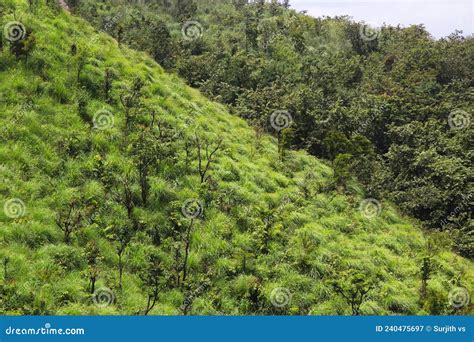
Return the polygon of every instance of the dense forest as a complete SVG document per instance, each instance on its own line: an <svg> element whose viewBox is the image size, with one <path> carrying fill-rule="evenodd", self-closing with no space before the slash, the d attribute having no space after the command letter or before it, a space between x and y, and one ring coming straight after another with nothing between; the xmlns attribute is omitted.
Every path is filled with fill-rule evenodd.
<svg viewBox="0 0 474 342"><path fill-rule="evenodd" d="M474 258L473 195L473 131L469 123L474 104L474 38L465 39L458 31L443 40L433 40L423 26L374 28L345 18L317 19L288 10L289 3L238 0L230 1L202 1L182 0L158 2L154 1L109 1L81 0L75 10L97 28L107 32L130 47L146 51L161 65L183 77L191 86L198 87L210 97L229 106L232 112L250 121L252 125L270 133L276 133L268 123L275 110L284 113L288 128L285 144L308 151L312 155L331 161L341 172L356 176L372 197L388 199L396 203L408 214L422 221L426 228L450 232L459 253L469 258Z"/></svg>
<svg viewBox="0 0 474 342"><path fill-rule="evenodd" d="M422 26L373 28L346 18L315 18L291 10L291 3L256 1L112 1L0 0L0 179L0 314L254 315L450 315L474 313L469 294L474 290L472 201L472 131L474 42L457 32L445 39L434 40Z"/></svg>

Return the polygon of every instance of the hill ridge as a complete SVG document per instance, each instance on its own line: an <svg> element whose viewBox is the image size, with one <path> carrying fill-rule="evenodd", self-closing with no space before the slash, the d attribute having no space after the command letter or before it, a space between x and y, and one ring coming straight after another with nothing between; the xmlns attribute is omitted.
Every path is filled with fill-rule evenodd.
<svg viewBox="0 0 474 342"><path fill-rule="evenodd" d="M474 276L471 263L443 248L432 250L419 229L406 222L389 203L366 201L357 183L350 183L346 194L334 186L332 169L304 152L282 150L275 138L257 133L243 120L229 114L224 106L210 101L175 76L168 74L146 55L119 45L104 33L97 34L86 22L57 9L39 6L32 15L25 4L16 0L16 18L25 28L27 43L16 57L5 45L0 56L2 144L0 151L1 203L5 210L0 211L0 256L4 261L0 303L1 314L428 314L466 313L450 306L448 294L459 288L470 288ZM370 294L352 308L343 295L361 287L370 289ZM420 301L421 269L423 262L436 265L427 282L426 293ZM2 24L13 21L12 14L3 15ZM156 305L151 308L149 299L156 299Z"/></svg>

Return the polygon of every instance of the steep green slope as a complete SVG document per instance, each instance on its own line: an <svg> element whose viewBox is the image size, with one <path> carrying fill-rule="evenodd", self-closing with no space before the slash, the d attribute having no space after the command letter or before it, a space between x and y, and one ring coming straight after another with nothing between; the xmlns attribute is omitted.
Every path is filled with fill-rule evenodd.
<svg viewBox="0 0 474 342"><path fill-rule="evenodd" d="M353 196L337 190L332 169L302 152L281 152L275 139L255 132L242 120L228 114L224 106L211 102L174 75L168 74L146 55L118 46L116 41L57 8L37 7L32 15L24 2L14 1L15 15L3 7L1 25L19 20L27 31L20 43L5 43L0 58L0 178L0 205L0 255L2 259L0 309L2 314L131 314L148 312L152 314L439 314L470 313L468 305L455 309L451 294L461 294L453 300L466 305L464 287L471 293L474 276L472 263L439 246L443 236L435 236L437 249L432 248L416 225L401 217L389 203L368 206L356 184L351 185ZM369 290L355 312L345 297ZM199 148L201 146L202 172L213 151L209 170L203 176L199 174ZM424 294L420 294L422 271L429 274ZM17 44L22 44L17 59L13 53ZM119 273L120 264L124 267L121 287ZM91 289L91 278L97 281Z"/></svg>
<svg viewBox="0 0 474 342"><path fill-rule="evenodd" d="M448 231L455 242L455 249L462 256L474 260L473 180L474 160L472 152L474 129L470 123L474 106L474 37L464 37L458 32L440 40L433 39L423 25L404 27L385 26L372 30L364 23L351 21L349 17L329 18L314 18L287 8L288 1L184 0L148 1L82 0L72 7L74 13L88 20L95 28L106 32L132 48L148 52L157 62L169 71L175 71L191 85L231 108L231 112L272 133L268 120L274 111L283 109L291 113L293 131L287 142L296 149L304 149L316 157L333 161L344 155L344 167L359 180L372 197L392 200L406 214L421 220L425 228L436 231Z"/></svg>

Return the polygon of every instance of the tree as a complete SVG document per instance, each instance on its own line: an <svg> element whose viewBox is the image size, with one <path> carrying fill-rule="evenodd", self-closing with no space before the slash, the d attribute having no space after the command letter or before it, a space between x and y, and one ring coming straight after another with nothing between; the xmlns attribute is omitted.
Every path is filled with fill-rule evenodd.
<svg viewBox="0 0 474 342"><path fill-rule="evenodd" d="M58 210L56 218L56 222L57 226L61 229L64 235L64 240L66 244L70 244L71 240L71 235L82 227L82 222L84 218L84 213L81 207L81 203L79 199L73 199L62 208Z"/></svg>
<svg viewBox="0 0 474 342"><path fill-rule="evenodd" d="M285 157L286 153L286 150L290 149L292 146L294 135L294 129L290 128L285 128L278 133L278 147L280 160L283 161Z"/></svg>
<svg viewBox="0 0 474 342"><path fill-rule="evenodd" d="M146 307L144 311L144 315L148 315L148 314L154 307L158 299L159 293L163 286L162 282L163 274L163 270L161 262L160 256L155 253L149 253L147 256L147 260L146 265L140 276L146 291L147 295L147 302Z"/></svg>
<svg viewBox="0 0 474 342"><path fill-rule="evenodd" d="M183 263L182 270L182 275L181 284L183 289L186 281L188 272L188 262L191 245L192 232L194 227L194 223L195 223L194 219L191 219L184 233L184 249L185 253Z"/></svg>
<svg viewBox="0 0 474 342"><path fill-rule="evenodd" d="M99 272L99 264L101 260L100 251L96 241L89 241L86 246L84 252L87 262L88 268L87 273L89 280L88 288L90 293L95 293L95 286Z"/></svg>
<svg viewBox="0 0 474 342"><path fill-rule="evenodd" d="M134 217L133 216L133 212L135 207L139 200L136 195L136 190L135 186L136 178L131 172L127 172L119 181L118 190L114 191L112 195L115 201L123 205L127 212L128 219L133 221Z"/></svg>
<svg viewBox="0 0 474 342"><path fill-rule="evenodd" d="M120 96L120 101L125 111L126 124L125 129L126 134L127 134L132 124L135 117L135 111L141 107L142 89L144 85L143 81L138 77L134 79L134 80L130 88L127 87Z"/></svg>
<svg viewBox="0 0 474 342"><path fill-rule="evenodd" d="M8 266L10 262L10 256L9 258L8 256L3 258L3 264L4 274L3 278L5 283L9 280Z"/></svg>
<svg viewBox="0 0 474 342"><path fill-rule="evenodd" d="M169 219L171 223L172 230L171 235L173 241L172 246L174 253L175 264L174 271L176 274L176 283L183 291L189 274L188 266L189 256L191 251L192 237L198 220L202 214L203 210L202 203L196 200L187 202L184 208L182 203L176 202L172 207L169 215Z"/></svg>
<svg viewBox="0 0 474 342"><path fill-rule="evenodd" d="M334 160L337 155L347 153L350 151L351 144L347 138L343 133L339 132L333 130L333 131L329 132L325 138L323 144L326 148L326 155L330 160Z"/></svg>
<svg viewBox="0 0 474 342"><path fill-rule="evenodd" d="M175 15L178 20L183 22L184 21L189 20L193 18L197 10L197 6L194 0L177 0L176 6L176 10Z"/></svg>
<svg viewBox="0 0 474 342"><path fill-rule="evenodd" d="M84 69L88 62L88 57L89 59L88 52L85 50L81 50L75 55L75 59L77 68L76 75L76 79L79 84L81 76L81 75Z"/></svg>
<svg viewBox="0 0 474 342"><path fill-rule="evenodd" d="M83 92L79 94L77 100L77 110L80 117L83 121L92 127L93 127L93 119L89 114L87 110L88 100L88 98L87 93Z"/></svg>
<svg viewBox="0 0 474 342"><path fill-rule="evenodd" d="M206 138L200 138L196 132L195 134L194 142L197 149L198 165L198 170L200 177L200 181L202 185L207 179L207 174L210 169L211 165L214 161L215 154L222 148L223 139L218 140L214 145L216 145L212 148L213 142Z"/></svg>
<svg viewBox="0 0 474 342"><path fill-rule="evenodd" d="M138 140L134 146L134 156L136 160L137 167L139 176L139 181L141 189L141 196L143 205L146 207L148 206L149 187L149 171L152 166L156 163L159 157L158 154L158 150L159 146L153 138L149 132L143 132Z"/></svg>
<svg viewBox="0 0 474 342"><path fill-rule="evenodd" d="M271 230L275 223L277 215L277 208L267 207L269 208L259 208L259 216L261 219L261 224L258 224L255 230L254 235L256 237L258 252L264 254L268 254L269 250L269 246L271 239Z"/></svg>
<svg viewBox="0 0 474 342"><path fill-rule="evenodd" d="M360 307L367 298L370 291L374 289L377 282L374 275L363 274L357 271L352 270L350 271L341 272L338 276L338 280L332 281L331 284L335 292L341 296L347 303L351 307L352 315L361 315Z"/></svg>
<svg viewBox="0 0 474 342"><path fill-rule="evenodd" d="M207 279L198 286L193 289L190 289L181 307L179 308L183 311L183 315L187 315L190 311L194 302L195 298L199 296L204 292L210 287L209 280L208 281Z"/></svg>
<svg viewBox="0 0 474 342"><path fill-rule="evenodd" d="M246 51L249 51L256 48L257 47L258 31L258 21L256 17L250 12L246 12L245 17L245 25Z"/></svg>
<svg viewBox="0 0 474 342"><path fill-rule="evenodd" d="M421 271L421 280L420 295L422 299L426 297L428 284L428 281L431 277L432 267L433 269L433 264L431 256L425 256L422 258Z"/></svg>
<svg viewBox="0 0 474 342"><path fill-rule="evenodd" d="M152 109L152 119L149 128L145 129L140 135L137 141L135 142L133 152L138 171L142 202L145 207L148 205L149 187L149 173L152 168L159 168L159 167L163 161L174 156L176 152L173 146L177 135L175 130L168 124L164 122L156 120L154 111Z"/></svg>
<svg viewBox="0 0 474 342"><path fill-rule="evenodd" d="M422 257L420 270L421 280L420 293L420 297L422 301L426 300L427 295L428 291L428 283L432 276L437 266L435 259L435 257L442 248L449 249L449 243L446 234L440 233L432 233L427 237L423 255Z"/></svg>
<svg viewBox="0 0 474 342"><path fill-rule="evenodd" d="M174 66L174 60L170 57L172 57L174 48L172 39L171 34L164 22L160 20L161 21L152 21L149 27L150 35L156 38L153 40L149 40L151 45L149 49L154 59L161 65L168 68Z"/></svg>
<svg viewBox="0 0 474 342"><path fill-rule="evenodd" d="M36 38L33 32L27 27L25 34L21 38L10 41L10 49L17 59L24 57L26 62L28 59L28 57L36 46Z"/></svg>
<svg viewBox="0 0 474 342"><path fill-rule="evenodd" d="M354 157L350 154L338 154L333 162L334 173L334 177L336 186L340 186L345 187L348 181L351 177L351 162Z"/></svg>
<svg viewBox="0 0 474 342"><path fill-rule="evenodd" d="M134 225L127 219L121 219L116 218L106 229L106 234L107 238L111 241L115 248L116 253L118 257L119 288L122 289L122 282L124 267L125 267L123 258L126 251L131 241L135 234Z"/></svg>
<svg viewBox="0 0 474 342"><path fill-rule="evenodd" d="M339 154L352 154L351 173L361 181L368 192L395 202L404 212L421 220L428 229L449 229L457 243L456 249L464 256L472 258L472 237L469 233L470 206L466 205L447 225L442 222L456 209L469 186L469 175L473 173L469 147L472 143L472 126L462 130L453 130L447 124L447 118L454 109L461 109L468 120L472 110L472 92L474 40L457 32L443 39L433 40L422 25L407 27L383 27L380 33L366 29L365 23L354 22L347 17L315 19L288 9L290 2L285 0L279 2L260 0L235 0L222 2L179 0L171 6L165 1L143 4L145 10L138 14L134 4L125 4L126 12L120 20L123 27L123 40L135 48L150 52L157 61L186 79L190 85L197 87L217 100L229 105L232 111L254 122L266 122L265 113L276 108L290 109L295 116L292 148L305 149L314 156L334 161ZM206 32L206 39L184 44L180 34L171 34L161 18L163 13L170 13L176 18L169 27L180 27L183 22L192 18L204 26L217 28ZM113 10L109 11L90 5L77 8L92 24L101 25L105 16L116 15ZM373 155L355 152L353 148L372 148ZM259 41L264 49L258 49Z"/></svg>
<svg viewBox="0 0 474 342"><path fill-rule="evenodd" d="M105 101L110 104L112 102L111 100L110 93L112 89L112 84L115 77L114 73L111 68L106 68L104 74L104 93Z"/></svg>

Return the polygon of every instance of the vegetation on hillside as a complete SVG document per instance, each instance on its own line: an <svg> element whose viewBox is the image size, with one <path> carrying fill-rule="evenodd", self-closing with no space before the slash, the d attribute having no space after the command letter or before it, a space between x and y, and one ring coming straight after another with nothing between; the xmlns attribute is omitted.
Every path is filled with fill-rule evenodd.
<svg viewBox="0 0 474 342"><path fill-rule="evenodd" d="M345 18L314 18L291 10L289 1L203 0L134 1L130 0L80 0L74 8L75 13L86 18L97 28L111 34L121 43L147 52L164 67L175 72L209 96L229 106L234 113L250 121L252 125L270 133L275 133L268 120L275 111L286 112L286 122L293 130L287 141L292 148L304 149L313 155L346 167L342 172L356 176L371 197L393 201L406 213L422 221L426 228L448 232L455 242L456 250L465 257L474 258L473 195L473 129L470 121L474 107L474 38L464 38L459 31L441 40L434 40L422 25L405 28L385 26L378 29Z"/></svg>
<svg viewBox="0 0 474 342"><path fill-rule="evenodd" d="M268 135L229 113L224 105L209 100L174 74L169 74L145 53L136 52L106 34L97 32L86 22L62 10L56 2L8 0L0 3L0 23L5 33L0 52L0 198L0 314L166 314L228 314L235 315L272 314L378 315L399 314L472 314L469 298L474 281L472 262L452 252L449 237L442 233L425 235L416 223L400 215L392 204L368 197L344 167L352 155L338 153L335 159L336 169L302 151L289 150L293 130L275 125L278 137Z"/></svg>

